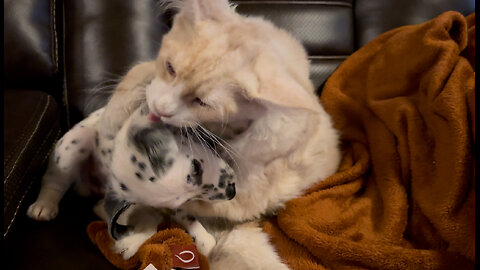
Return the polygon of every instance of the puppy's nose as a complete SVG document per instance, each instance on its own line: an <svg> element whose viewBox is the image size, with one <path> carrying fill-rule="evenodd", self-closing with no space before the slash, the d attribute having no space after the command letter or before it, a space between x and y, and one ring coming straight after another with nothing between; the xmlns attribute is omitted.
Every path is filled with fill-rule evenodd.
<svg viewBox="0 0 480 270"><path fill-rule="evenodd" d="M230 200L234 198L236 194L235 183L231 183L227 185L226 190L226 195L229 201Z"/></svg>

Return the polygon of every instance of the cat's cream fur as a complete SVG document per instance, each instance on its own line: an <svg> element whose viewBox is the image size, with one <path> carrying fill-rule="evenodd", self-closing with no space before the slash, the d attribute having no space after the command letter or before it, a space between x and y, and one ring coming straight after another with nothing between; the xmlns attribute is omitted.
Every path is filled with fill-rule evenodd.
<svg viewBox="0 0 480 270"><path fill-rule="evenodd" d="M186 208L197 216L218 216L239 222L258 219L261 215L279 209L288 200L298 196L308 187L334 173L340 161L337 132L333 128L330 118L319 103L309 79L309 65L305 51L298 41L285 31L279 29L265 19L241 16L234 11L225 0L187 0L183 1L169 1L180 8L171 30L163 39L161 49L155 62L153 82L147 87L146 96L150 110L167 123L178 126L196 126L200 124L221 123L226 126L233 126L237 123L250 123L243 133L223 143L229 149L237 166L237 195L233 200L215 204L194 201L187 203ZM280 269L285 268L268 242L266 234L248 225L243 225L219 236L218 243L210 257L213 269L268 269Z"/></svg>

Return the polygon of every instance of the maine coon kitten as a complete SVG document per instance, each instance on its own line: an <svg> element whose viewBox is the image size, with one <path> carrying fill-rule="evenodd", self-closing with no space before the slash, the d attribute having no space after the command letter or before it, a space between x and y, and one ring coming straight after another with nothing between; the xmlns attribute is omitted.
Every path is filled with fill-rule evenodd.
<svg viewBox="0 0 480 270"><path fill-rule="evenodd" d="M196 128L203 131L206 136L216 139L224 157L230 159L238 178L236 186L238 195L232 200L215 204L193 201L186 204L185 208L197 216L220 217L239 223L258 219L261 215L272 212L282 207L285 202L302 194L305 189L335 172L340 161L337 133L332 126L331 120L318 101L309 77L309 65L304 47L287 32L260 18L240 16L225 0L186 0L182 1L169 1L169 5L179 9L169 33L164 36L158 56L150 72L155 77L146 89L146 97L150 111L164 122L175 126ZM279 259L264 233L253 223L235 226L232 230L218 234L217 244L210 256L211 269L283 269L287 268ZM225 137L221 130L237 131Z"/></svg>

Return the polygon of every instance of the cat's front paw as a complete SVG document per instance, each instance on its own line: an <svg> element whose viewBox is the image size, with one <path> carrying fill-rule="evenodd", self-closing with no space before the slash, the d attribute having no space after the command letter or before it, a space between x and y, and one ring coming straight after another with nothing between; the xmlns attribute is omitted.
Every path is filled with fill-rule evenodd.
<svg viewBox="0 0 480 270"><path fill-rule="evenodd" d="M140 247L151 235L143 233L135 233L124 237L119 240L115 242L114 248L115 252L121 254L124 259L127 260L133 256L134 256Z"/></svg>
<svg viewBox="0 0 480 270"><path fill-rule="evenodd" d="M40 221L48 221L53 219L57 216L58 212L58 205L52 202L43 200L40 200L35 202L31 205L30 206L27 211L27 215L31 218Z"/></svg>
<svg viewBox="0 0 480 270"><path fill-rule="evenodd" d="M208 256L213 248L215 247L216 243L214 236L208 233L204 233L206 234L202 234L202 236L197 236L195 240L195 245L196 245L199 252L208 257Z"/></svg>

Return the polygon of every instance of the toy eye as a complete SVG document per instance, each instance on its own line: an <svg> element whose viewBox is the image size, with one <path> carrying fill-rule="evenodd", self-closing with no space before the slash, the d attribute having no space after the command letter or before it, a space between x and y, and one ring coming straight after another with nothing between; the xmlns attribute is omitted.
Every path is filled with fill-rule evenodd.
<svg viewBox="0 0 480 270"><path fill-rule="evenodd" d="M193 101L193 103L195 103L203 107L209 107L211 106L203 102L200 98L196 97Z"/></svg>
<svg viewBox="0 0 480 270"><path fill-rule="evenodd" d="M170 75L174 77L176 76L176 74L175 70L172 65L168 60L166 63L166 68Z"/></svg>

